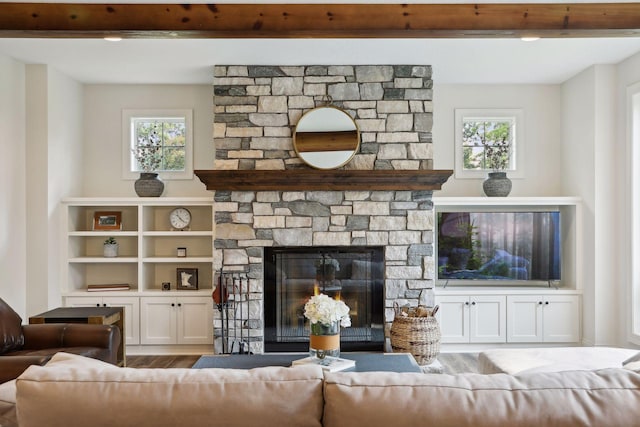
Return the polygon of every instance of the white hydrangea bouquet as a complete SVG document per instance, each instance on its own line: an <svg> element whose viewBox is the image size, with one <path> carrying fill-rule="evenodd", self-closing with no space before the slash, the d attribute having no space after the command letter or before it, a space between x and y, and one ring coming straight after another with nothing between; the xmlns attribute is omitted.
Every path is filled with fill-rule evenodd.
<svg viewBox="0 0 640 427"><path fill-rule="evenodd" d="M330 326L335 323L339 322L341 327L347 327L351 326L351 321L349 313L350 309L343 301L334 299L324 294L319 294L311 297L304 307L304 316L311 321L312 330L314 325L319 324L326 326Z"/></svg>

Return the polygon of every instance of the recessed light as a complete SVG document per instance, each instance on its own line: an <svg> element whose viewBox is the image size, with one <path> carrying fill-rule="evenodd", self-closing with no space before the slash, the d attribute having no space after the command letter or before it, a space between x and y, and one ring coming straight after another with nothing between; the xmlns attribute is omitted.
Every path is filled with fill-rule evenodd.
<svg viewBox="0 0 640 427"><path fill-rule="evenodd" d="M540 37L536 36L528 36L524 37L521 37L521 41L529 42L536 41L540 39Z"/></svg>
<svg viewBox="0 0 640 427"><path fill-rule="evenodd" d="M104 40L112 42L118 42L122 40L122 38L118 36L108 36L104 37Z"/></svg>

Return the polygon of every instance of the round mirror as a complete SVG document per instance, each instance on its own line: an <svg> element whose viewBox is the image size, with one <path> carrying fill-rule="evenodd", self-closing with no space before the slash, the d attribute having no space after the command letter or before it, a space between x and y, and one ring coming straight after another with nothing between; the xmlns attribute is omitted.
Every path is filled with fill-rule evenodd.
<svg viewBox="0 0 640 427"><path fill-rule="evenodd" d="M358 150L360 141L359 130L353 118L346 112L338 108L329 106L315 108L302 115L295 128L293 138L294 149L298 155L307 165L319 169L334 169L343 166L349 162Z"/></svg>

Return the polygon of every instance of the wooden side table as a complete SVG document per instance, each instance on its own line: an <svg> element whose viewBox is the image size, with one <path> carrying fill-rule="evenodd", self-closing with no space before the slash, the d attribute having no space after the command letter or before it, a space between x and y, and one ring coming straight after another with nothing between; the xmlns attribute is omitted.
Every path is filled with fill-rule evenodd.
<svg viewBox="0 0 640 427"><path fill-rule="evenodd" d="M117 357L118 366L126 366L125 336L124 323L124 307L61 307L45 312L29 318L29 324L58 323L80 323L93 324L116 325L120 330L120 344Z"/></svg>

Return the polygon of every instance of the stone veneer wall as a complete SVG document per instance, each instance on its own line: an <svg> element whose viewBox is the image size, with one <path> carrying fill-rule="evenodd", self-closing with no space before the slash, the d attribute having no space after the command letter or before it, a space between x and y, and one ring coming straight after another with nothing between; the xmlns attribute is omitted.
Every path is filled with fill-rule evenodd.
<svg viewBox="0 0 640 427"><path fill-rule="evenodd" d="M361 150L345 168L360 169L432 169L432 83L430 66L392 65L367 66L216 66L214 81L214 137L216 148L215 169L276 170L307 167L296 156L292 142L292 128L305 111L326 104L329 95L333 105L342 108L355 118L361 133ZM433 212L430 191L215 191L216 237L214 245L214 268L218 271L247 273L251 294L240 302L251 321L231 322L230 336L251 336L250 350L256 353L263 352L262 306L263 284L263 247L268 246L322 246L385 245L385 335L393 318L393 303L417 305L422 289L433 287ZM221 322L219 317L215 321L215 337L220 337ZM221 340L216 338L216 352L221 352Z"/></svg>

